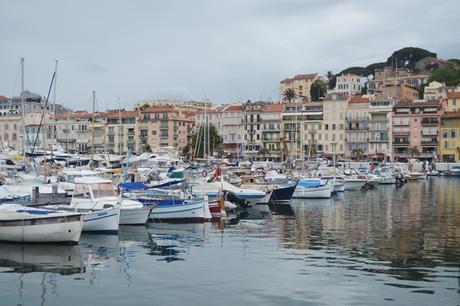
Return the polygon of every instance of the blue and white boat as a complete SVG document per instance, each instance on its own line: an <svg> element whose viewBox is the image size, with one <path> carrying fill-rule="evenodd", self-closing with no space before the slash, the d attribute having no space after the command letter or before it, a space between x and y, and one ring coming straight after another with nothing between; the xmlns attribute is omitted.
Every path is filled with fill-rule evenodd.
<svg viewBox="0 0 460 306"><path fill-rule="evenodd" d="M294 198L330 198L333 191L333 179L315 178L310 179L300 179L297 185L293 195Z"/></svg>
<svg viewBox="0 0 460 306"><path fill-rule="evenodd" d="M211 199L215 199L224 191L229 191L233 193L236 197L251 204L268 204L271 196L272 192L271 190L266 192L254 189L239 188L227 182L223 181L222 182L211 182L203 183L197 186L193 187L192 192L193 196L202 196L206 195Z"/></svg>

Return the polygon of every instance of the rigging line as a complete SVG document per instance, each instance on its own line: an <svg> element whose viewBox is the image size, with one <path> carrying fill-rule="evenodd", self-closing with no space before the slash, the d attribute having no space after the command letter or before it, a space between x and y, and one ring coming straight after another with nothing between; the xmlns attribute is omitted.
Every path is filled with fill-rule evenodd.
<svg viewBox="0 0 460 306"><path fill-rule="evenodd" d="M48 92L47 97L45 101L44 112L43 112L41 117L40 122L35 139L33 147L31 153L33 154L35 150L41 128L47 108L50 94L53 87L54 82L56 73L55 71L52 76L51 83ZM45 154L45 164L46 162L46 148L44 148ZM44 134L45 133L48 131L44 130Z"/></svg>
<svg viewBox="0 0 460 306"><path fill-rule="evenodd" d="M13 97L15 93L19 78L21 69L19 64L18 69L15 80L12 91L11 97ZM11 98L11 102L12 104L12 100Z"/></svg>

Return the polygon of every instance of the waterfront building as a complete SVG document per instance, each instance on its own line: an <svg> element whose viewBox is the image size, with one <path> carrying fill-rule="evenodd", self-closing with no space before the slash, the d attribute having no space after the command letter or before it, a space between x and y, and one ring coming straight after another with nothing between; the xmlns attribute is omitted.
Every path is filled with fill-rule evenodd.
<svg viewBox="0 0 460 306"><path fill-rule="evenodd" d="M346 145L345 140L346 136L346 132L345 128L346 124L347 104L351 96L343 93L341 94L332 93L327 95L323 101L323 119L318 130L318 140L321 141L322 147L322 151L329 156L335 153L338 156L344 156L346 152Z"/></svg>
<svg viewBox="0 0 460 306"><path fill-rule="evenodd" d="M448 92L447 97L445 109L445 113L441 117L441 129L440 152L440 157L443 161L452 162L460 162L460 92Z"/></svg>
<svg viewBox="0 0 460 306"><path fill-rule="evenodd" d="M254 102L248 101L242 105L243 116L244 140L244 149L245 153L248 158L253 158L257 157L262 146L261 112L267 102L261 101Z"/></svg>
<svg viewBox="0 0 460 306"><path fill-rule="evenodd" d="M197 111L195 114L194 118L195 122L195 129L197 130L201 125L205 125L208 123L212 125L217 129L218 133L218 134L222 136L224 132L223 130L222 117L223 111L222 113L223 106L216 106L218 107L208 108L206 110L206 117L204 110Z"/></svg>
<svg viewBox="0 0 460 306"><path fill-rule="evenodd" d="M365 86L366 80L367 79L363 77L355 74L343 74L341 75L336 77L336 85L334 89L327 92L330 93L336 93L347 94L352 95L361 93L361 89Z"/></svg>
<svg viewBox="0 0 460 306"><path fill-rule="evenodd" d="M161 148L170 147L178 149L182 149L190 143L192 133L194 129L195 115L184 111L175 107L149 107L142 110L138 121L139 150L145 150L147 145L153 150Z"/></svg>
<svg viewBox="0 0 460 306"><path fill-rule="evenodd" d="M48 130L49 139L53 139L55 143L60 144L66 151L86 153L90 153L94 144L94 152L98 152L105 151L105 119L102 113L89 113L85 111L76 111L76 112L64 114L57 114L49 121Z"/></svg>
<svg viewBox="0 0 460 306"><path fill-rule="evenodd" d="M375 96L370 99L369 108L369 130L368 134L369 138L369 153L375 158L382 160L391 160L392 156L392 112L395 100L391 97Z"/></svg>
<svg viewBox="0 0 460 306"><path fill-rule="evenodd" d="M295 75L294 77L285 79L280 82L280 100L283 100L283 94L286 89L293 89L296 95L296 99L290 102L311 101L311 93L310 95L311 86L315 81L322 78L318 74L314 73L315 74L303 74Z"/></svg>
<svg viewBox="0 0 460 306"><path fill-rule="evenodd" d="M241 104L232 104L225 106L222 110L222 133L224 148L226 149L227 153L234 157L244 154L243 147L242 148L243 140L244 129L243 120L243 112Z"/></svg>
<svg viewBox="0 0 460 306"><path fill-rule="evenodd" d="M347 142L346 152L347 156L352 156L361 150L360 154L368 155L369 153L369 98L360 95L356 95L351 97L348 103L346 121L346 144Z"/></svg>
<svg viewBox="0 0 460 306"><path fill-rule="evenodd" d="M139 149L138 121L139 117L139 111L113 110L108 110L104 115L106 121L105 138L107 141L107 150L114 153L121 154L128 152L129 150L136 151Z"/></svg>
<svg viewBox="0 0 460 306"><path fill-rule="evenodd" d="M440 126L440 117L442 113L442 103L436 100L415 100L413 101L400 101L393 107L393 141L394 159L397 161L403 161L410 158L429 159L436 159L438 152L438 141Z"/></svg>
<svg viewBox="0 0 460 306"><path fill-rule="evenodd" d="M162 107L160 108L169 107L173 107L188 112L196 112L201 111L205 108L213 108L214 104L208 99L204 99L199 101L193 100L184 100L162 99L147 99L138 101L133 110L142 110L143 108L156 107Z"/></svg>
<svg viewBox="0 0 460 306"><path fill-rule="evenodd" d="M269 157L273 159L280 159L281 157L282 146L281 141L281 114L283 113L285 106L284 104L276 103L274 104L267 104L262 108L260 116L261 135L261 139L262 145L265 150L265 156Z"/></svg>

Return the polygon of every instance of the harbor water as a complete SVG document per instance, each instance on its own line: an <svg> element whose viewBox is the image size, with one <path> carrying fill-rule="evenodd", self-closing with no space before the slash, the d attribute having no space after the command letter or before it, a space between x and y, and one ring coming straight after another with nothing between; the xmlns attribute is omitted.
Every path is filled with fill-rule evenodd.
<svg viewBox="0 0 460 306"><path fill-rule="evenodd" d="M121 227L119 236L83 235L78 246L65 246L0 244L0 305L460 305L460 179L449 177L436 177L421 181L410 182L400 188L390 185L367 191L347 191L325 200L293 200L290 207L256 207L228 217L225 223L183 224L151 223L147 226Z"/></svg>

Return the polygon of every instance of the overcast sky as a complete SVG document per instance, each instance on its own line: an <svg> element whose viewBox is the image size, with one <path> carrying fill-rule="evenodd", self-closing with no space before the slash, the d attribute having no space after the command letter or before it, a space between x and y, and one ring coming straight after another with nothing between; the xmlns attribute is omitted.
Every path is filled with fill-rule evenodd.
<svg viewBox="0 0 460 306"><path fill-rule="evenodd" d="M148 98L202 99L206 97L217 103L264 99L278 100L279 80L300 73L325 73L329 70L337 72L350 66L362 65L385 60L393 51L406 46L417 46L436 52L440 58L460 58L460 28L459 24L460 0L447 0L438 2L419 0L374 1L268 0L134 1L19 1L0 0L0 95L10 96L19 94L19 57L25 57L25 88L42 95L46 95L54 66L54 59L58 59L57 102L68 105L74 109L91 109L91 90L96 90L100 110L117 107L119 96L123 107L132 107L137 100Z"/></svg>

